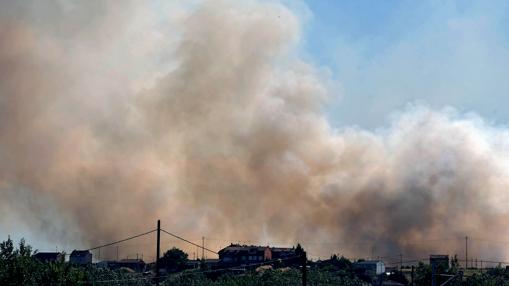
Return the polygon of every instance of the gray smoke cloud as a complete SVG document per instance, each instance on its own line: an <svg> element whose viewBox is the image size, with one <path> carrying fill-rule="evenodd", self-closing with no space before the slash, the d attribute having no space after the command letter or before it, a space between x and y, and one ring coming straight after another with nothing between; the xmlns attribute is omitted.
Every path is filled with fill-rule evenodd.
<svg viewBox="0 0 509 286"><path fill-rule="evenodd" d="M467 234L472 237L495 238L506 235L509 161L509 130L487 123L474 115L459 114L452 109L434 110L421 106L410 106L394 116L390 126L371 131L350 127L336 129L327 122L323 111L328 95L328 78L310 64L298 58L294 52L300 36L299 19L279 3L212 1L190 5L125 2L44 3L37 1L0 3L0 215L0 235L3 229L19 231L15 226L20 223L42 238L75 247L87 247L151 229L159 217L165 228L193 239L205 235L214 249L234 241L271 242L290 245L300 241L312 255L323 257L335 251L352 257L401 253L414 257L432 252L462 253L462 237ZM477 246L471 254L499 258L506 256L502 245Z"/></svg>

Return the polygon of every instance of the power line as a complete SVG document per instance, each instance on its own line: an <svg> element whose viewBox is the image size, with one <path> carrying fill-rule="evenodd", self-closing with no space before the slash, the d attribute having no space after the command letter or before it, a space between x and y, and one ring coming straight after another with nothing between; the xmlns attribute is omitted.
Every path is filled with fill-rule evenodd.
<svg viewBox="0 0 509 286"><path fill-rule="evenodd" d="M89 251L102 248L105 247L113 245L130 240L136 238L149 234L156 231L155 229L141 234L140 234L127 238L117 241L113 242L98 246L88 249L87 250Z"/></svg>
<svg viewBox="0 0 509 286"><path fill-rule="evenodd" d="M210 252L218 255L218 252L211 250L203 246L201 246L188 240L177 235L171 233L163 229L161 229L161 231L169 235L184 241L200 248L204 250L206 250Z"/></svg>

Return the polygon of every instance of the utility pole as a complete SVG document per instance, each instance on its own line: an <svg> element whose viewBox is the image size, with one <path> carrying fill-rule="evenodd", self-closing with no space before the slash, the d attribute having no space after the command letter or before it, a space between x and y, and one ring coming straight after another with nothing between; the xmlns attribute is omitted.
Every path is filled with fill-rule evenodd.
<svg viewBox="0 0 509 286"><path fill-rule="evenodd" d="M400 271L402 271L403 263L403 256L404 255L400 254Z"/></svg>
<svg viewBox="0 0 509 286"><path fill-rule="evenodd" d="M468 236L465 236L465 269L469 268L468 267Z"/></svg>
<svg viewBox="0 0 509 286"><path fill-rule="evenodd" d="M156 264L155 262L156 270L156 285L159 286L159 281L160 267L159 263L160 255L160 220L158 220L157 223L157 239L156 260Z"/></svg>
<svg viewBox="0 0 509 286"><path fill-rule="evenodd" d="M119 261L119 246L117 246L116 249L116 257L117 259L115 260Z"/></svg>
<svg viewBox="0 0 509 286"><path fill-rule="evenodd" d="M307 255L305 251L304 250L301 256L301 260L302 274L302 286L307 286Z"/></svg>
<svg viewBox="0 0 509 286"><path fill-rule="evenodd" d="M205 241L205 237L203 235L202 237L202 261L203 261L205 256L204 253L205 242L203 241Z"/></svg>

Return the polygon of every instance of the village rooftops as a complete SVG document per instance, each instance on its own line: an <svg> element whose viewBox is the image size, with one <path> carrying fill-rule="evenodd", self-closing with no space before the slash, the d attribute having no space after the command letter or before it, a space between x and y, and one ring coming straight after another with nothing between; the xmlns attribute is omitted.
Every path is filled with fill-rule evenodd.
<svg viewBox="0 0 509 286"><path fill-rule="evenodd" d="M39 252L35 254L34 253L33 257L42 262L63 262L64 260L64 254L59 252Z"/></svg>
<svg viewBox="0 0 509 286"><path fill-rule="evenodd" d="M230 245L222 249L218 252L221 263L231 264L246 265L274 259L286 259L295 256L295 248L269 247L271 246L244 245L236 244L230 244Z"/></svg>
<svg viewBox="0 0 509 286"><path fill-rule="evenodd" d="M89 255L90 253L91 255L90 251L86 250L73 250L70 255L74 257L85 257Z"/></svg>
<svg viewBox="0 0 509 286"><path fill-rule="evenodd" d="M234 244L230 244L230 246L228 246L220 250L221 251L244 251L248 249L259 250L263 251L264 250L269 247L267 246L262 246L246 245Z"/></svg>

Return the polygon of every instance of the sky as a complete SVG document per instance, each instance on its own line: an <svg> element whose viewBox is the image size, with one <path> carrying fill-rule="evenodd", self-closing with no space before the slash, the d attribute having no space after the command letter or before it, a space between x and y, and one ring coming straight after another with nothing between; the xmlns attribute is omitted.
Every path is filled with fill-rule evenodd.
<svg viewBox="0 0 509 286"><path fill-rule="evenodd" d="M509 62L509 3L504 1L344 1L308 0L301 5L294 5L304 20L302 50L310 60L329 72L335 88L327 107L329 119L334 126L356 125L371 129L380 127L389 121L393 113L403 109L410 104L421 104L436 108L452 107L463 113L473 112L498 125L506 125L509 120L507 105L509 86L507 79L507 69Z"/></svg>

